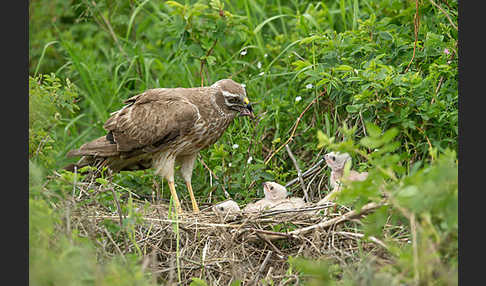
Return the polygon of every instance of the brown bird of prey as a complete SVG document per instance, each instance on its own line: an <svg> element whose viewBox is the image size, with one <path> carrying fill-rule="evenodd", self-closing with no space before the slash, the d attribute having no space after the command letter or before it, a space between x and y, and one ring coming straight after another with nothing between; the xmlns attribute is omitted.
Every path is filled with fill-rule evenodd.
<svg viewBox="0 0 486 286"><path fill-rule="evenodd" d="M207 87L193 88L162 88L150 89L140 94L127 99L123 108L113 113L103 126L107 131L106 135L85 144L78 149L69 151L67 157L83 156L77 163L66 167L68 169L80 168L87 165L99 167L106 166L114 173L125 170L137 170L153 168L157 174L166 179L178 214L183 212L174 185L174 165L179 163L181 173L189 192L194 212L200 212L193 193L191 182L192 172L197 155L199 151L215 143L237 115L255 117L244 87L231 79L222 79Z"/></svg>

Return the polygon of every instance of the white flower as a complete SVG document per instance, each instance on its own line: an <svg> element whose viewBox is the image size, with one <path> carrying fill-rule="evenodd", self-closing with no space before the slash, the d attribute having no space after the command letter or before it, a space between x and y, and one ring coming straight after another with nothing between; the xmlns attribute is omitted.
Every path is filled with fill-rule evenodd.
<svg viewBox="0 0 486 286"><path fill-rule="evenodd" d="M295 99L295 102L298 102L302 100L302 97L301 96L297 96Z"/></svg>
<svg viewBox="0 0 486 286"><path fill-rule="evenodd" d="M232 167L232 163L228 163L228 167Z"/></svg>
<svg viewBox="0 0 486 286"><path fill-rule="evenodd" d="M253 158L254 157L250 156L247 161L247 164L250 164L252 162Z"/></svg>
<svg viewBox="0 0 486 286"><path fill-rule="evenodd" d="M261 72L257 75L261 76L264 75L264 72Z"/></svg>
<svg viewBox="0 0 486 286"><path fill-rule="evenodd" d="M306 89L312 89L313 87L314 86L310 83L306 85Z"/></svg>
<svg viewBox="0 0 486 286"><path fill-rule="evenodd" d="M247 54L247 50L245 49L241 51L240 54L241 55L243 56Z"/></svg>
<svg viewBox="0 0 486 286"><path fill-rule="evenodd" d="M259 61L257 64L257 68L260 69L261 69L262 65L263 64Z"/></svg>
<svg viewBox="0 0 486 286"><path fill-rule="evenodd" d="M235 149L239 148L239 145L237 144L233 144L232 148Z"/></svg>
<svg viewBox="0 0 486 286"><path fill-rule="evenodd" d="M267 58L268 56L268 54L264 54L264 58Z"/></svg>

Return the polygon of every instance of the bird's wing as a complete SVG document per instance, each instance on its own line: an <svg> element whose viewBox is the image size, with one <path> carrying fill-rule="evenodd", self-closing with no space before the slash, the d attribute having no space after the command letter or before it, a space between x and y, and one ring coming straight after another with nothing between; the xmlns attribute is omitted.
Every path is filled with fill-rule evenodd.
<svg viewBox="0 0 486 286"><path fill-rule="evenodd" d="M172 89L154 89L133 97L125 101L128 105L112 115L104 124L104 128L108 131L107 139L117 144L117 150L121 152L126 152L145 148L150 149L157 148L164 144L169 142L180 136L187 134L191 129L198 118L199 111L197 107L186 98L174 93Z"/></svg>

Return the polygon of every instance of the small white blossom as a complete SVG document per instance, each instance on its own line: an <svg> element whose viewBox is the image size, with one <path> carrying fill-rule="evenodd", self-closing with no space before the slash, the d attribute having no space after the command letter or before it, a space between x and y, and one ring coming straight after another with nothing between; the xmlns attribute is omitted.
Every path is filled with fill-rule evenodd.
<svg viewBox="0 0 486 286"><path fill-rule="evenodd" d="M264 54L264 58L267 58L268 56L268 54Z"/></svg>
<svg viewBox="0 0 486 286"><path fill-rule="evenodd" d="M257 68L260 69L261 69L262 65L263 64L259 61L257 64Z"/></svg>
<svg viewBox="0 0 486 286"><path fill-rule="evenodd" d="M264 75L264 72L261 72L257 75L261 76Z"/></svg>
<svg viewBox="0 0 486 286"><path fill-rule="evenodd" d="M247 164L250 164L252 162L253 158L254 157L250 156L247 161Z"/></svg>
<svg viewBox="0 0 486 286"><path fill-rule="evenodd" d="M310 83L306 85L306 89L312 89L313 87L314 86Z"/></svg>
<svg viewBox="0 0 486 286"><path fill-rule="evenodd" d="M239 148L239 145L237 144L233 144L232 148L235 149Z"/></svg>
<svg viewBox="0 0 486 286"><path fill-rule="evenodd" d="M298 102L302 100L302 97L301 96L297 96L295 99L295 102Z"/></svg>
<svg viewBox="0 0 486 286"><path fill-rule="evenodd" d="M243 56L247 54L247 50L245 50L247 49L243 50L240 52L240 56L241 54Z"/></svg>
<svg viewBox="0 0 486 286"><path fill-rule="evenodd" d="M228 163L228 167L232 167L232 163Z"/></svg>

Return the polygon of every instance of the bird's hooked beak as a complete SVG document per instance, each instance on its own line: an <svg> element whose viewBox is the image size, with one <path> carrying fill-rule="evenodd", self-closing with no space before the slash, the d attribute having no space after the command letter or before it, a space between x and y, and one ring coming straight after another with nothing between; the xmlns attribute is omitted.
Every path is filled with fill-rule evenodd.
<svg viewBox="0 0 486 286"><path fill-rule="evenodd" d="M245 97L244 100L245 105L245 109L242 109L240 112L240 116L250 116L250 118L255 118L255 115L254 115L252 106L248 99L248 98Z"/></svg>

